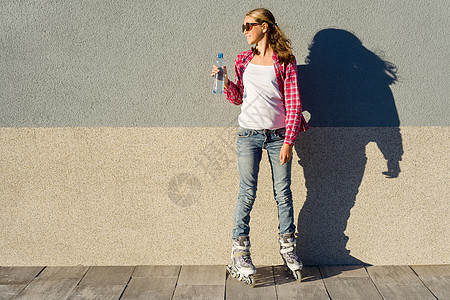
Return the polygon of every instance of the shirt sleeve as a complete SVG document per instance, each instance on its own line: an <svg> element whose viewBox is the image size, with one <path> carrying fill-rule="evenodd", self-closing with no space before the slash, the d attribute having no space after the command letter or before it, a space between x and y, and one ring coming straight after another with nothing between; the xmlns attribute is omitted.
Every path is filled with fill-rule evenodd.
<svg viewBox="0 0 450 300"><path fill-rule="evenodd" d="M235 82L232 82L230 79L228 88L224 89L224 93L228 101L233 104L238 105L242 104L243 102L242 97L243 99L243 84L239 66L241 64L241 60L240 56L238 56L235 61Z"/></svg>
<svg viewBox="0 0 450 300"><path fill-rule="evenodd" d="M293 62L289 63L286 67L286 73L284 81L284 94L285 98L286 120L286 125L285 138L284 143L291 145L294 145L295 141L298 136L300 132L305 131L309 128L307 123L302 113L300 94L298 86L298 79L296 59L294 58Z"/></svg>

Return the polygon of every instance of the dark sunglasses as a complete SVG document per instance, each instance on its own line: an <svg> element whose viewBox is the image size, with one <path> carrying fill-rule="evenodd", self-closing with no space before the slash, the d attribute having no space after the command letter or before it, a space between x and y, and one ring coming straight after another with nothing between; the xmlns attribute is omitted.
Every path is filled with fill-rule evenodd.
<svg viewBox="0 0 450 300"><path fill-rule="evenodd" d="M245 23L247 24L243 24L242 27L242 32L246 31L250 31L253 27L253 26L258 25L262 25L259 23Z"/></svg>

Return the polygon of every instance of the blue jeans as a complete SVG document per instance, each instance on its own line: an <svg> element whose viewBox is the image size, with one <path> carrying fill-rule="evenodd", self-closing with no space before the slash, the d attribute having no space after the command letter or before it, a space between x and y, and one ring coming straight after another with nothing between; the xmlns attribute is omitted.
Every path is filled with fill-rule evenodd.
<svg viewBox="0 0 450 300"><path fill-rule="evenodd" d="M265 129L259 130L248 129L239 127L237 138L237 143L238 165L240 178L239 187L239 193L235 209L234 223L234 227L232 235L233 240L237 240L241 236L245 236L249 235L250 229L249 225L250 219L250 215L256 196L259 167L262 155L263 149L267 150L268 156L272 171L273 189L275 199L277 203L279 223L278 230L280 234L295 232L292 198L292 193L290 188L291 182L291 171L292 159L287 163L280 165L280 151L284 142L285 128L270 130Z"/></svg>

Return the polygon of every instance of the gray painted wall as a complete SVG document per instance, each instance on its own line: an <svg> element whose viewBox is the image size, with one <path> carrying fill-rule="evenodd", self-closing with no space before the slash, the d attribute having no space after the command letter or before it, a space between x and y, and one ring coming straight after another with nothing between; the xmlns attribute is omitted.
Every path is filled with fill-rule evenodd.
<svg viewBox="0 0 450 300"><path fill-rule="evenodd" d="M237 125L236 118L240 109L228 103L224 97L212 94L211 66L218 52L223 52L230 67L239 52L249 48L239 28L247 11L252 8L263 6L272 10L280 26L291 40L303 80L302 86L305 109L312 110L311 126L449 126L449 85L449 1L339 1L326 0L314 1L186 1L0 1L0 127L117 126L156 126L161 127L184 126L222 126ZM328 28L337 28L353 34L368 51L397 66L398 81L395 85L380 84L382 80L373 75L373 63L367 70L360 67L358 75L345 68L340 55L335 57L342 72L330 77L317 76L317 67L305 63L310 43L319 31ZM335 51L325 46L321 53L349 53L361 60L363 47L352 53L352 38L332 36L341 39L341 48ZM376 112L371 119L384 119L380 122L365 123L365 115L351 110L356 102ZM332 106L341 108L339 115L330 116L314 112ZM372 102L388 103L389 109L376 109ZM331 67L323 62L318 67Z"/></svg>

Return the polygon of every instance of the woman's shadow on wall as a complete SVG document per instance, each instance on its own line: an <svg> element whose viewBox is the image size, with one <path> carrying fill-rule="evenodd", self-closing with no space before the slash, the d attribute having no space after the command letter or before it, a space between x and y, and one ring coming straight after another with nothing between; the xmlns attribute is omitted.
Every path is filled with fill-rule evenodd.
<svg viewBox="0 0 450 300"><path fill-rule="evenodd" d="M304 174L307 191L307 198L299 214L297 246L299 257L307 264L368 264L350 255L346 247L348 238L344 232L362 180L366 163L365 147L370 142L375 142L387 161L387 171L382 173L388 178L397 178L400 172L399 163L403 153L402 140L399 128L400 123L392 92L389 86L397 80L395 65L381 59L362 45L361 41L353 34L347 31L338 29L323 29L316 34L309 48L310 52L306 60L307 64L298 66L302 108L312 114L309 123L311 129L300 135L295 146ZM374 214L366 218L377 218Z"/></svg>

